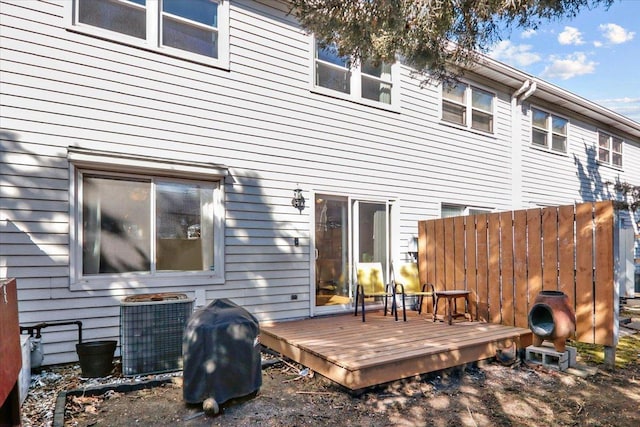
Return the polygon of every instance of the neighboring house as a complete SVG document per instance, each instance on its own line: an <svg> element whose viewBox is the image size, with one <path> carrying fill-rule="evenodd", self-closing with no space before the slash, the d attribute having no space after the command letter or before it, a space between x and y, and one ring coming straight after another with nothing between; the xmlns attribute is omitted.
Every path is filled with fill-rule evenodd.
<svg viewBox="0 0 640 427"><path fill-rule="evenodd" d="M212 1L168 2L136 0L73 0L63 1L0 1L0 192L0 277L17 277L21 324L82 319L86 341L118 337L120 303L125 296L139 293L184 292L202 305L218 298L229 298L265 321L307 317L350 309L351 266L357 261L381 261L388 270L391 259L408 259L418 220L448 215L552 205L616 198L613 182L640 184L640 124L548 83L488 58L455 87L423 86L403 64L366 64L349 70L347 61L328 49L316 51L314 39L301 30L284 1ZM76 331L45 330L46 365L75 360ZM300 211L291 204L298 188L307 205Z"/></svg>

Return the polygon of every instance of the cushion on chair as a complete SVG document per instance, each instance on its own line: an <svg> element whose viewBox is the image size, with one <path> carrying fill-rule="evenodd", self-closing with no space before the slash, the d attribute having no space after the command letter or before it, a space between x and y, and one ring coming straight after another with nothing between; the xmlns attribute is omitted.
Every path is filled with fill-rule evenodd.
<svg viewBox="0 0 640 427"><path fill-rule="evenodd" d="M362 287L364 294L368 296L387 295L388 293L385 285L382 264L378 262L371 263L359 263L357 266L357 283Z"/></svg>
<svg viewBox="0 0 640 427"><path fill-rule="evenodd" d="M427 290L423 290L424 287L420 284L418 269L418 266L416 262L409 262L395 263L394 261L393 265L394 281L399 284L402 284L405 295L406 294L427 296L432 295L431 289Z"/></svg>

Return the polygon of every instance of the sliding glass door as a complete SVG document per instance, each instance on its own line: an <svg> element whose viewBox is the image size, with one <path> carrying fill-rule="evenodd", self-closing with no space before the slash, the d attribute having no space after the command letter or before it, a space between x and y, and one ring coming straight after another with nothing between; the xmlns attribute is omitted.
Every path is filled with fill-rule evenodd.
<svg viewBox="0 0 640 427"><path fill-rule="evenodd" d="M354 267L357 262L382 262L384 272L388 272L391 256L391 201L370 201L344 196L316 194L315 199L315 280L316 312L320 313L351 309L353 301L353 285Z"/></svg>

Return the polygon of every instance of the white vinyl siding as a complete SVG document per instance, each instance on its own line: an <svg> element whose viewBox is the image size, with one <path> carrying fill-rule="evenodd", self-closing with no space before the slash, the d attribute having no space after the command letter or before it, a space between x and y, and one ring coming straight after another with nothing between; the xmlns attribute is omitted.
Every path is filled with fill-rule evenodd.
<svg viewBox="0 0 640 427"><path fill-rule="evenodd" d="M598 127L596 123L574 117L570 118L571 127L567 140L567 150L570 155L550 155L548 151L529 144L530 149L523 150L521 169L523 182L523 207L536 206L561 205L571 201L577 203L588 201L612 199L616 196L613 186L607 185L607 182L616 182L620 181L635 182L640 180L640 142L624 140L624 171L613 167L607 167L598 160L599 152ZM524 145L531 136L531 113L524 117L530 122L523 124L522 140ZM638 168L632 170L634 164ZM548 106L542 108L549 110Z"/></svg>

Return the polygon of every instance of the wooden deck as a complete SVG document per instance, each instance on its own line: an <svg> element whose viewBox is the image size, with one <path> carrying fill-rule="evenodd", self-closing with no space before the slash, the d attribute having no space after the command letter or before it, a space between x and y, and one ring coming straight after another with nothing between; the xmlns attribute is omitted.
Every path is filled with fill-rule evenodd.
<svg viewBox="0 0 640 427"><path fill-rule="evenodd" d="M515 342L519 349L531 344L532 336L531 330L494 324L474 322L455 322L451 325L441 322L431 322L431 315L419 316L414 312L407 312L408 322L394 321L391 316L384 317L381 312L367 312L366 323L351 314L323 317L261 325L261 343L353 391L396 380L494 357L497 349L510 346Z"/></svg>

